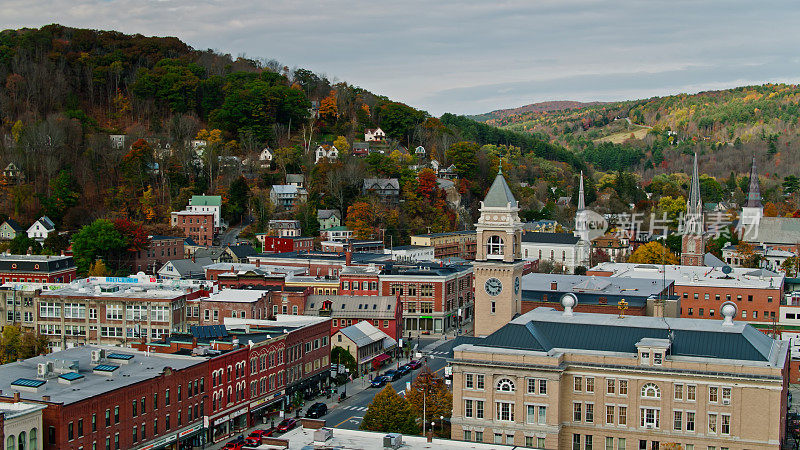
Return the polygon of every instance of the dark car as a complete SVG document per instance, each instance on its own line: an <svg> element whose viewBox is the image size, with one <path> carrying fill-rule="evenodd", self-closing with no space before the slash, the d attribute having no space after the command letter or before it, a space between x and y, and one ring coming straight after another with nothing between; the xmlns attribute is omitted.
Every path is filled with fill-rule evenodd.
<svg viewBox="0 0 800 450"><path fill-rule="evenodd" d="M409 362L408 365L410 368L415 370L420 368L422 365L422 363L418 360L413 360Z"/></svg>
<svg viewBox="0 0 800 450"><path fill-rule="evenodd" d="M405 375L411 372L412 368L407 364L400 366L397 370L401 375Z"/></svg>
<svg viewBox="0 0 800 450"><path fill-rule="evenodd" d="M276 428L278 432L286 432L292 429L296 426L298 422L296 419L292 418L285 418L280 422Z"/></svg>
<svg viewBox="0 0 800 450"><path fill-rule="evenodd" d="M385 372L384 375L386 377L391 381L395 381L401 378L403 374L401 373L397 370L392 369Z"/></svg>
<svg viewBox="0 0 800 450"><path fill-rule="evenodd" d="M371 387L379 388L380 387L384 386L388 380L385 376L376 376L370 383Z"/></svg>
<svg viewBox="0 0 800 450"><path fill-rule="evenodd" d="M319 402L310 406L307 411L305 415L306 418L317 418L321 417L327 413L327 404Z"/></svg>

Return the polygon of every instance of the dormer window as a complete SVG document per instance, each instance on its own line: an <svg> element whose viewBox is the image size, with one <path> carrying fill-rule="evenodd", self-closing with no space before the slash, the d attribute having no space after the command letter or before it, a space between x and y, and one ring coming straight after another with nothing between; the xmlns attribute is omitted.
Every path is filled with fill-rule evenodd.
<svg viewBox="0 0 800 450"><path fill-rule="evenodd" d="M641 353L640 351L640 363L646 365L650 364L649 363L650 353L646 351L642 351Z"/></svg>
<svg viewBox="0 0 800 450"><path fill-rule="evenodd" d="M656 365L661 365L662 363L663 358L663 354L659 352L654 352L653 355L653 364Z"/></svg>

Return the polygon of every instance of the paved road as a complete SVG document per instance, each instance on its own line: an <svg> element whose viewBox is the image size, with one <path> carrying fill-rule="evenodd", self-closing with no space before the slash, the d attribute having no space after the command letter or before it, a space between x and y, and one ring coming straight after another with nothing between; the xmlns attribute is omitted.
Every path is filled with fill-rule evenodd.
<svg viewBox="0 0 800 450"><path fill-rule="evenodd" d="M359 392L334 406L325 417L326 423L329 427L348 429L358 429L368 406L374 397L382 388L368 388ZM452 348L453 340L449 340L423 354L428 354L428 367L439 375L443 375L447 355ZM405 392L406 382L411 382L421 369L414 371L398 380L391 383L394 389L403 396ZM396 365L385 369L396 368Z"/></svg>
<svg viewBox="0 0 800 450"><path fill-rule="evenodd" d="M238 236L247 224L248 224L252 221L247 218L245 218L242 223L236 226L228 228L224 233L220 235L219 240L219 245L225 247L223 246L234 244L238 238Z"/></svg>

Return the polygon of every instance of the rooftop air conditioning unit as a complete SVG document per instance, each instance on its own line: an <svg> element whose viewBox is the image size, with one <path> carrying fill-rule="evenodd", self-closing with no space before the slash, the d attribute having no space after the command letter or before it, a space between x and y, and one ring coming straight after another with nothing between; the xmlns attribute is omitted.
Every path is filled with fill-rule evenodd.
<svg viewBox="0 0 800 450"><path fill-rule="evenodd" d="M45 377L50 374L51 369L51 365L52 363L48 361L49 362L39 363L37 366L37 375L40 377Z"/></svg>
<svg viewBox="0 0 800 450"><path fill-rule="evenodd" d="M101 349L91 350L91 359L92 363L98 363L105 358L105 350Z"/></svg>
<svg viewBox="0 0 800 450"><path fill-rule="evenodd" d="M383 439L383 448L389 448L396 449L402 446L402 435L397 433L390 433L385 435Z"/></svg>

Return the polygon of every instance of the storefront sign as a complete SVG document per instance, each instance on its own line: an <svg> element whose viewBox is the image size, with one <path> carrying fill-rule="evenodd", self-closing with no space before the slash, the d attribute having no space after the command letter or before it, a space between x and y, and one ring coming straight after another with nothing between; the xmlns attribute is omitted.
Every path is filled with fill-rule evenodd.
<svg viewBox="0 0 800 450"><path fill-rule="evenodd" d="M246 405L245 407L215 419L214 420L214 425L218 425L248 412L248 408Z"/></svg>
<svg viewBox="0 0 800 450"><path fill-rule="evenodd" d="M201 429L203 425L199 424L196 424L190 428L179 433L178 435L179 437L183 437L193 433Z"/></svg>
<svg viewBox="0 0 800 450"><path fill-rule="evenodd" d="M170 443L176 440L177 435L173 434L174 435L164 436L151 442L151 443L145 446L140 448L140 450L148 450L160 447Z"/></svg>
<svg viewBox="0 0 800 450"><path fill-rule="evenodd" d="M263 398L256 401L250 403L250 407L251 409L272 401L284 395L284 391L282 390L277 392L272 396L267 396Z"/></svg>

